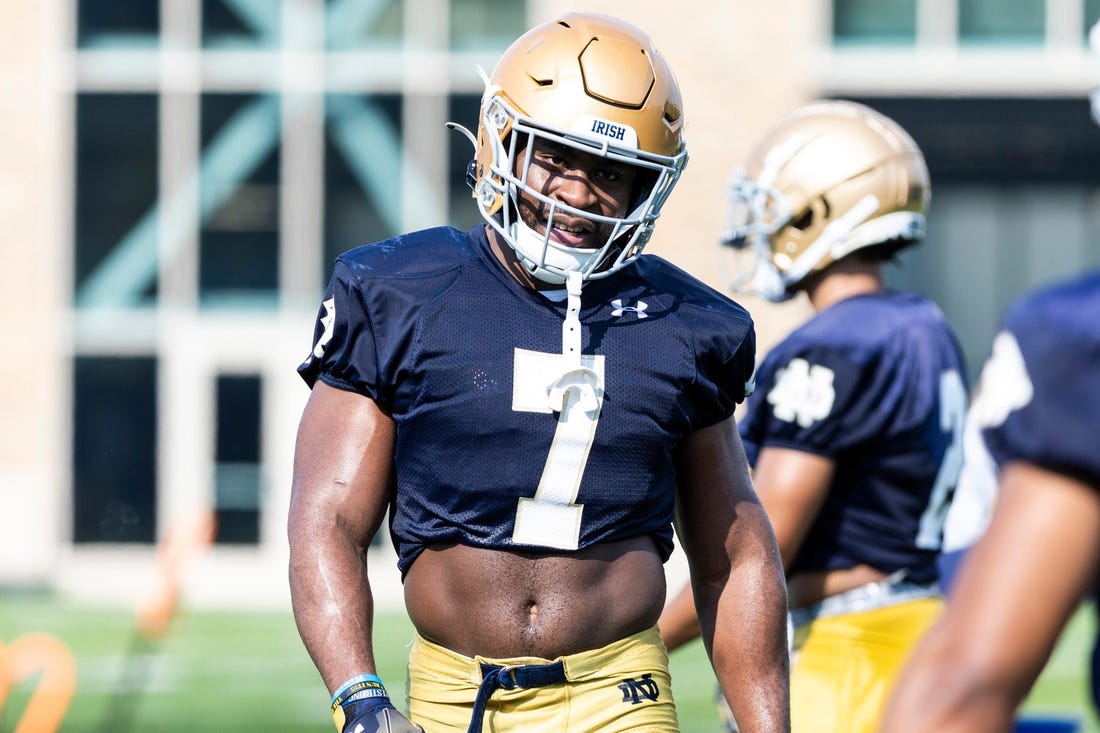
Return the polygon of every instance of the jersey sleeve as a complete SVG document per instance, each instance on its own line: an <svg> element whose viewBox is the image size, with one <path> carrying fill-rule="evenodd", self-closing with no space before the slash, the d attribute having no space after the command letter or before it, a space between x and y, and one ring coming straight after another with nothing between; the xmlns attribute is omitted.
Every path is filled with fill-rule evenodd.
<svg viewBox="0 0 1100 733"><path fill-rule="evenodd" d="M359 279L347 264L338 260L320 307L314 329L312 350L298 368L299 375L311 387L319 380L333 387L359 393L378 401L382 401L375 336Z"/></svg>
<svg viewBox="0 0 1100 733"><path fill-rule="evenodd" d="M700 393L694 403L701 406L696 417L696 427L701 428L717 423L731 416L737 405L744 401L754 389L755 357L755 329L750 319L735 332L728 333L717 347L704 350L700 360L696 385Z"/></svg>
<svg viewBox="0 0 1100 733"><path fill-rule="evenodd" d="M1022 460L1100 486L1100 455L1096 443L1100 411L1100 370L1096 366L1100 357L1100 338L1068 335L1054 324L1028 318L1027 312L1019 309L1006 320L1005 328L996 337L992 353L982 374L981 387L974 409L979 412L986 446L999 467L1012 460Z"/></svg>
<svg viewBox="0 0 1100 733"><path fill-rule="evenodd" d="M852 370L841 356L824 349L803 348L792 350L785 349L771 353L761 366L755 391L749 402L746 417L742 424L743 438L752 463L765 445L790 448L827 456L834 454L844 412L843 404L854 387L851 378Z"/></svg>
<svg viewBox="0 0 1100 733"><path fill-rule="evenodd" d="M769 354L758 373L756 390L750 400L740 429L751 463L765 445L792 449L832 458L847 449L869 443L889 428L892 416L899 407L899 401L906 398L902 376L887 368L883 354L876 350L866 352L810 342L790 344Z"/></svg>

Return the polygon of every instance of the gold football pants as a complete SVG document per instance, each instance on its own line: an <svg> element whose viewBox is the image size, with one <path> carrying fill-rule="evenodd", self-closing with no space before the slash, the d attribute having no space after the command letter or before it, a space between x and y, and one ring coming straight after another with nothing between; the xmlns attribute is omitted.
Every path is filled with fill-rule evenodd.
<svg viewBox="0 0 1100 733"><path fill-rule="evenodd" d="M677 715L671 689L667 653L655 627L599 649L548 660L537 658L493 659L460 655L417 635L410 653L408 691L410 718L431 733L465 733L470 727L479 690L486 675L500 675L504 685L491 690L485 703L481 729L483 733L624 733L628 731L678 733ZM517 682L536 686L507 687ZM564 681L551 681L559 673Z"/></svg>
<svg viewBox="0 0 1100 733"><path fill-rule="evenodd" d="M943 602L939 597L923 597L871 610L816 618L795 628L791 675L792 733L872 733L877 730L880 718L896 679L911 650L940 613Z"/></svg>

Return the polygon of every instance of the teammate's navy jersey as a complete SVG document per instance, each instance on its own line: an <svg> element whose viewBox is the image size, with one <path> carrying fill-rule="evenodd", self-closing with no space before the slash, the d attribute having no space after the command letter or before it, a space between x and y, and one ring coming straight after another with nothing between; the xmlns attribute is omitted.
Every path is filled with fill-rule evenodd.
<svg viewBox="0 0 1100 733"><path fill-rule="evenodd" d="M1100 355L1100 270L1091 274L1046 287L1023 296L1006 312L1001 328L994 338L992 352L982 368L982 375L967 424L964 469L948 519L946 541L961 549L972 545L987 527L996 497L999 470L1006 462L1017 459L1078 477L1100 488L1100 456L1095 448L1100 429Z"/></svg>
<svg viewBox="0 0 1100 733"><path fill-rule="evenodd" d="M395 453L397 485L390 526L403 575L426 545L454 543L493 548L570 550L608 541L652 534L664 559L671 553L676 451L684 436L731 416L753 375L756 338L750 316L737 304L658 257L646 255L614 275L585 284L581 297L582 357L578 366L562 356L565 304L519 285L491 254L483 225L465 233L448 227L421 231L355 249L339 257L319 314L313 351L298 369L303 379L366 395L394 418L397 430ZM566 408L550 387L556 378L590 380L589 401Z"/></svg>
<svg viewBox="0 0 1100 733"><path fill-rule="evenodd" d="M983 368L972 419L980 431L985 451L981 458L988 471L996 471L1012 460L1020 460L1075 477L1100 492L1100 311L1100 270L1052 285L1022 297L1006 312L1002 328L995 338L992 353ZM1100 647L1094 646L1091 675L1093 703L1100 708Z"/></svg>
<svg viewBox="0 0 1100 733"><path fill-rule="evenodd" d="M961 465L961 439L967 399L966 372L958 341L939 309L932 302L917 294L888 291L848 298L818 313L769 352L760 367L755 390L740 429L752 465L763 447L787 448L823 456L834 462L835 470L827 498L787 572L791 575L803 571L841 569L864 563L889 574L904 569L912 582L933 582L937 575L935 561L942 539L942 524Z"/></svg>
<svg viewBox="0 0 1100 733"><path fill-rule="evenodd" d="M984 442L997 467L1017 458L1057 472L1070 474L1100 489L1100 271L1035 292L1020 299L1009 309L987 365L983 369L980 391L975 407Z"/></svg>

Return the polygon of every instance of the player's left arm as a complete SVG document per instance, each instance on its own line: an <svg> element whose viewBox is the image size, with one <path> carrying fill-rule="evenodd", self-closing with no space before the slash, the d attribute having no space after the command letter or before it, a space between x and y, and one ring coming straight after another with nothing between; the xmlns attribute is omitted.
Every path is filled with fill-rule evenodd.
<svg viewBox="0 0 1100 733"><path fill-rule="evenodd" d="M921 641L900 676L881 728L884 733L967 733L1008 729L1017 709L1050 657L1061 631L1095 579L1100 563L1100 494L1095 486L1032 464L1017 461L1006 464L1001 473L1001 492L988 528L963 565L953 595L943 615Z"/></svg>
<svg viewBox="0 0 1100 733"><path fill-rule="evenodd" d="M691 434L683 443L678 456L679 486L677 506L677 529L688 559L702 636L720 684L743 733L789 732L789 666L787 640L787 598L783 570L774 534L764 510L752 488L745 453L733 417Z"/></svg>
<svg viewBox="0 0 1100 733"><path fill-rule="evenodd" d="M785 567L790 566L828 496L834 473L835 465L832 459L812 453L788 448L766 446L760 450L753 479L753 484L771 522Z"/></svg>

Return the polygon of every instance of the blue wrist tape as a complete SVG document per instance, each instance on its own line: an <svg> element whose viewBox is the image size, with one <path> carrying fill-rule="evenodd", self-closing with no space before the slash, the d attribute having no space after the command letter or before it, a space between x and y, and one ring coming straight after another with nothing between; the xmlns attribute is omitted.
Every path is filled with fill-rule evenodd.
<svg viewBox="0 0 1100 733"><path fill-rule="evenodd" d="M388 702L388 694L379 677L373 674L360 674L345 681L337 690L332 697L331 708L334 712L338 707L350 702L370 698L385 698Z"/></svg>

